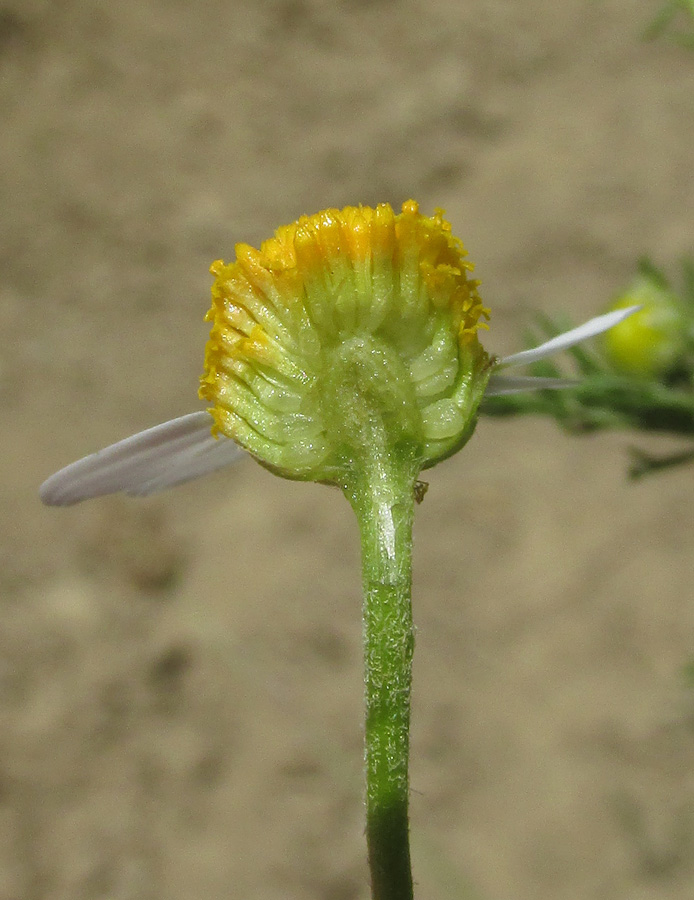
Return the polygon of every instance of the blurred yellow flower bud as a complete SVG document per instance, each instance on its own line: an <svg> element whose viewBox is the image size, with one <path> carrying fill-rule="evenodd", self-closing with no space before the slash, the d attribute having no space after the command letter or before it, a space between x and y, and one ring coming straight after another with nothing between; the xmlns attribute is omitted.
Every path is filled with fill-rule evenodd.
<svg viewBox="0 0 694 900"><path fill-rule="evenodd" d="M616 370L632 376L657 379L676 369L682 363L687 344L686 321L680 299L664 285L648 274L642 274L637 277L630 288L615 301L611 308L615 310L637 305L641 308L602 336L604 354Z"/></svg>

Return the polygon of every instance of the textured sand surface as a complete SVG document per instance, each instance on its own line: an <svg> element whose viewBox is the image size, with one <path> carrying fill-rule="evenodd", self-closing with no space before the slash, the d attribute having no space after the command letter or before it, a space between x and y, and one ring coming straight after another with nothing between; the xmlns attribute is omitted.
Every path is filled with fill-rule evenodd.
<svg viewBox="0 0 694 900"><path fill-rule="evenodd" d="M333 205L418 199L425 212L442 205L471 253L493 316L488 346L501 353L519 348L533 307L587 319L626 283L644 250L668 268L694 247L694 55L664 41L644 45L639 36L658 5L634 0L493 2L325 0L137 0L6 0L0 11L0 409L2 423L0 552L0 900L367 900L362 808L359 566L355 523L339 492L275 479L252 462L146 501L107 498L70 510L45 510L35 496L39 482L59 466L144 427L196 408L212 259L232 257L236 241L257 242L300 214ZM436 900L690 900L694 886L694 699L681 673L694 654L692 470L682 470L629 486L624 476L629 435L568 438L547 421L483 422L466 451L436 469L416 522L415 579L416 652L412 773L412 828L418 897ZM653 438L639 444L664 450L673 443Z"/></svg>

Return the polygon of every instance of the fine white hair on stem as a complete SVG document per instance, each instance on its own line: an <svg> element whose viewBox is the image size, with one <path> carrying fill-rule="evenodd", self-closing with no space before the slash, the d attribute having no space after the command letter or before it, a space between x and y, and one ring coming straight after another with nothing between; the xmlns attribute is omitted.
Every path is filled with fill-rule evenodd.
<svg viewBox="0 0 694 900"><path fill-rule="evenodd" d="M627 318L642 307L632 306L627 308L613 311L594 318L571 330L550 339L537 347L522 351L503 358L499 362L498 368L503 368L528 364L545 358L608 330Z"/></svg>
<svg viewBox="0 0 694 900"><path fill-rule="evenodd" d="M171 486L183 483L227 465L247 454L244 450L227 437L215 438L211 432L211 419L208 411L199 411L175 419L138 433L69 465L48 478L40 487L39 496L45 504L53 506L68 506L93 497L120 492L132 495L147 495Z"/></svg>

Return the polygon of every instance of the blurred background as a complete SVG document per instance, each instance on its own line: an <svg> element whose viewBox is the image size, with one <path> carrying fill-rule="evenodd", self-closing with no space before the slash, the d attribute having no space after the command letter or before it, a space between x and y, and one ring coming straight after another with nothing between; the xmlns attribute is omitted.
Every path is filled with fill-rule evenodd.
<svg viewBox="0 0 694 900"><path fill-rule="evenodd" d="M497 353L518 350L534 309L567 313L577 322L599 312L630 279L643 251L667 269L694 247L694 54L670 41L640 39L659 6L643 0L529 0L521 4L443 0L120 0L4 0L0 8L0 414L2 422L0 552L0 900L309 900L367 900L368 888L363 830L360 580L356 525L337 490L277 480L251 461L149 500L106 498L67 511L41 508L36 488L55 468L148 426L198 408L212 260L232 257L238 240L256 244L286 222L328 206L418 199L425 214L442 205L469 251L493 317L486 346ZM550 421L482 421L467 450L429 473L430 490L416 517L414 605L417 625L412 750L412 827L415 876L420 898L481 900L690 900L694 883L694 695L683 672L694 657L692 472L685 467L629 485L625 477L628 434L568 438ZM639 445L666 452L677 443L653 436Z"/></svg>

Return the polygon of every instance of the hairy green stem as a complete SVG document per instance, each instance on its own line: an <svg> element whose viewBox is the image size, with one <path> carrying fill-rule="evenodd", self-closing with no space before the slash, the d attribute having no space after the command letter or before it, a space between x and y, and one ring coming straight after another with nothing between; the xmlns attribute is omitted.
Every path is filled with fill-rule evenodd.
<svg viewBox="0 0 694 900"><path fill-rule="evenodd" d="M412 461L384 448L375 448L371 462L345 491L357 515L361 537L364 603L363 608L366 707L365 746L368 857L371 874L373 900L411 900L413 893L410 859L408 813L409 787L408 773L411 671L414 642L411 603L411 563L416 467Z"/></svg>
<svg viewBox="0 0 694 900"><path fill-rule="evenodd" d="M344 342L331 357L323 386L324 412L333 444L339 449L335 460L336 480L351 503L359 524L362 550L366 720L365 745L368 858L371 872L373 900L413 900L409 845L408 808L409 791L408 772L411 672L414 639L411 606L411 568L415 483L423 462L422 420L412 385L399 357L386 342L363 336Z"/></svg>

